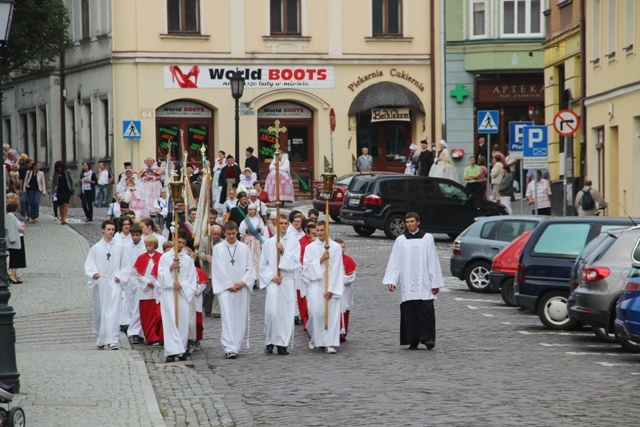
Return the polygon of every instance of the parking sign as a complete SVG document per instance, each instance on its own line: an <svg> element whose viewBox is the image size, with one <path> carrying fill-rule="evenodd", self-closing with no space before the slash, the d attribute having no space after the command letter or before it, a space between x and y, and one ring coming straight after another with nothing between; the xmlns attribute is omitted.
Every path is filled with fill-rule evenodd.
<svg viewBox="0 0 640 427"><path fill-rule="evenodd" d="M540 169L548 167L548 130L546 126L527 126L523 128L523 149L524 167L528 169Z"/></svg>
<svg viewBox="0 0 640 427"><path fill-rule="evenodd" d="M534 122L530 121L513 121L509 123L509 152L510 158L515 159L523 159L523 129L527 126L532 126Z"/></svg>

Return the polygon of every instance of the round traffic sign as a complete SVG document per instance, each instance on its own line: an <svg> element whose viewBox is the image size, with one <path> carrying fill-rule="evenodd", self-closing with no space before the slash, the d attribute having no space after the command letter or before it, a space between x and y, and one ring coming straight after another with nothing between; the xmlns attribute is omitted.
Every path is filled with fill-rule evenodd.
<svg viewBox="0 0 640 427"><path fill-rule="evenodd" d="M331 108L329 114L330 123L330 127L332 132L335 131L336 123L336 117L335 112L333 108Z"/></svg>
<svg viewBox="0 0 640 427"><path fill-rule="evenodd" d="M568 136L572 135L577 132L580 122L579 118L575 112L571 110L560 110L554 117L553 124L555 131L562 136Z"/></svg>

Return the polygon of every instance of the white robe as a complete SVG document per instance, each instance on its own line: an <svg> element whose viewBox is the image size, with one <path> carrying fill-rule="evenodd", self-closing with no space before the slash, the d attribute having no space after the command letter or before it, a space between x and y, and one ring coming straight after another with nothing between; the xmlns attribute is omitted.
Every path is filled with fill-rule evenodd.
<svg viewBox="0 0 640 427"><path fill-rule="evenodd" d="M190 307L190 302L194 295L197 284L197 274L193 260L183 250L179 254L180 266L178 280L182 288L178 294L178 327L175 323L174 272L169 269L174 260L174 251L172 250L162 255L159 265L157 283L163 290L161 296L161 309L164 337L164 357L170 356L181 355L187 350L189 329Z"/></svg>
<svg viewBox="0 0 640 427"><path fill-rule="evenodd" d="M214 294L218 295L222 322L221 333L221 343L225 353L233 352L237 354L240 350L245 333L248 328L250 297L253 285L256 279L252 255L248 245L238 241L231 246L226 240L213 247L211 269L210 275ZM237 282L243 282L247 285L235 292L227 290ZM233 257L234 263L230 263ZM247 349L249 344L247 340Z"/></svg>
<svg viewBox="0 0 640 427"><path fill-rule="evenodd" d="M317 239L306 247L303 262L302 275L308 283L306 294L309 316L307 331L311 335L311 340L317 347L339 346L340 320L340 301L344 288L344 270L341 245L330 239L329 260L329 291L333 293L333 297L329 300L328 329L324 330L324 320L325 264L318 261L325 251L324 242Z"/></svg>
<svg viewBox="0 0 640 427"><path fill-rule="evenodd" d="M103 238L90 249L85 264L85 273L88 278L88 286L94 289L94 299L97 295L98 301L94 300L94 332L97 336L97 346L119 343L119 308L123 290L128 278L124 258L124 247L112 241L108 244ZM93 275L99 273L100 279L94 280ZM115 281L116 276L120 280L120 284Z"/></svg>
<svg viewBox="0 0 640 427"><path fill-rule="evenodd" d="M437 299L430 290L444 287L444 281L433 237L426 233L423 238L408 239L403 235L398 237L394 243L383 281L384 285L392 284L396 286L401 302L416 300L428 300Z"/></svg>
<svg viewBox="0 0 640 427"><path fill-rule="evenodd" d="M129 316L129 326L126 334L130 337L136 336L144 337L142 326L140 319L139 304L139 291L140 287L137 280L131 280L129 284L125 287L124 298ZM125 246L125 259L130 277L135 277L133 267L138 257L146 252L146 248L142 239L136 244L132 242Z"/></svg>
<svg viewBox="0 0 640 427"><path fill-rule="evenodd" d="M344 274L344 290L343 294L341 298L341 312L350 311L354 301L353 296L353 285L352 285L355 280L356 276L356 271L355 271L348 275Z"/></svg>
<svg viewBox="0 0 640 427"><path fill-rule="evenodd" d="M291 233L281 238L281 242L285 248L279 264L282 281L280 285L271 280L277 275L277 235L264 242L260 263L260 289L266 288L265 307L265 345L272 345L284 347L289 347L292 338L294 326L295 307L297 303L295 285L295 277L300 265L300 247L298 239Z"/></svg>

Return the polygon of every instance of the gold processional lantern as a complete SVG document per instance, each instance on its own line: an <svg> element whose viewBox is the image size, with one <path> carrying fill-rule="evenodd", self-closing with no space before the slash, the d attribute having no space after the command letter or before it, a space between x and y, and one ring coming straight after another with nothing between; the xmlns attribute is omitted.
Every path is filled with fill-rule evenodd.
<svg viewBox="0 0 640 427"><path fill-rule="evenodd" d="M334 190L334 183L337 176L330 171L321 175L322 181L322 189L319 196L326 200L330 200L333 194Z"/></svg>
<svg viewBox="0 0 640 427"><path fill-rule="evenodd" d="M175 203L179 203L183 202L183 194L184 184L183 182L178 180L178 176L177 175L174 177L174 181L170 182L169 186L170 186L171 197L174 202Z"/></svg>

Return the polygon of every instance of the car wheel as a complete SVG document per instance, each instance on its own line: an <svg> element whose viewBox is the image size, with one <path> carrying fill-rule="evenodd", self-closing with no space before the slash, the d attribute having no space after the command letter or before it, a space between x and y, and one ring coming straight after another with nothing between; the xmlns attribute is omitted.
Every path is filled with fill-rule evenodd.
<svg viewBox="0 0 640 427"><path fill-rule="evenodd" d="M330 217L334 222L339 224L340 223L341 223L340 219L338 215L330 215Z"/></svg>
<svg viewBox="0 0 640 427"><path fill-rule="evenodd" d="M609 343L613 343L617 341L614 333L607 333L604 328L596 327L592 327L592 329L594 333L601 341Z"/></svg>
<svg viewBox="0 0 640 427"><path fill-rule="evenodd" d="M353 226L354 231L359 235L362 236L367 237L372 235L376 230L377 229L373 227Z"/></svg>
<svg viewBox="0 0 640 427"><path fill-rule="evenodd" d="M394 239L398 237L404 233L406 228L405 221L404 217L396 214L391 216L387 222L384 231L385 235L389 238Z"/></svg>
<svg viewBox="0 0 640 427"><path fill-rule="evenodd" d="M615 333L615 337L617 342L626 350L633 353L640 353L640 343L633 341L630 339L625 337L618 333Z"/></svg>
<svg viewBox="0 0 640 427"><path fill-rule="evenodd" d="M501 292L502 298L506 305L513 307L517 307L517 305L515 297L515 293L514 278L506 278L502 283L501 288Z"/></svg>
<svg viewBox="0 0 640 427"><path fill-rule="evenodd" d="M569 317L569 312L567 307L568 293L561 291L551 291L544 295L541 299L538 306L538 314L541 321L547 329L556 330L567 330L574 329L579 323L578 321Z"/></svg>
<svg viewBox="0 0 640 427"><path fill-rule="evenodd" d="M465 279L468 286L471 291L485 293L490 292L490 283L489 278L490 264L485 261L476 261L467 267L465 271Z"/></svg>

